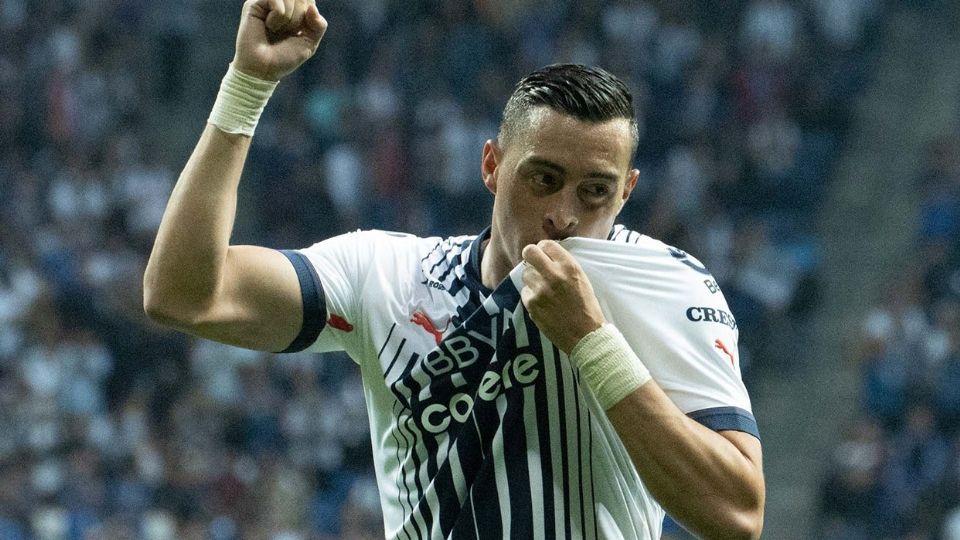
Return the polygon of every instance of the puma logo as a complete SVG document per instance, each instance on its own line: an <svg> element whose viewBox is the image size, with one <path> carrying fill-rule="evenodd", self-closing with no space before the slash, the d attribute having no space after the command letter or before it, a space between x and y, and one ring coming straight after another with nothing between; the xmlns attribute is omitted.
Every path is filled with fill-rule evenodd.
<svg viewBox="0 0 960 540"><path fill-rule="evenodd" d="M720 339L715 339L715 347L723 352L730 360L731 366L735 368L735 359L733 355L726 346Z"/></svg>
<svg viewBox="0 0 960 540"><path fill-rule="evenodd" d="M353 325L348 322L347 320L340 316L335 314L331 314L327 322L330 327L340 330L344 332L352 332L354 329Z"/></svg>
<svg viewBox="0 0 960 540"><path fill-rule="evenodd" d="M415 311L409 321L421 327L427 332L434 336L437 345L441 344L443 334L449 326L450 321L448 320L442 331L437 329L436 325L421 311Z"/></svg>

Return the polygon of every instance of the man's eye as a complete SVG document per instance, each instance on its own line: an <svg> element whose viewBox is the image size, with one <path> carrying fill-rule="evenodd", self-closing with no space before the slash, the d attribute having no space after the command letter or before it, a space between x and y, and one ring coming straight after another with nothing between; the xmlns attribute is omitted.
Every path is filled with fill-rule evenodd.
<svg viewBox="0 0 960 540"><path fill-rule="evenodd" d="M557 185L557 178L551 174L547 173L537 173L531 176L534 183L540 186L545 187L551 187Z"/></svg>
<svg viewBox="0 0 960 540"><path fill-rule="evenodd" d="M608 185L604 184L596 184L587 187L586 191L589 196L599 198L604 197L610 193L610 189Z"/></svg>

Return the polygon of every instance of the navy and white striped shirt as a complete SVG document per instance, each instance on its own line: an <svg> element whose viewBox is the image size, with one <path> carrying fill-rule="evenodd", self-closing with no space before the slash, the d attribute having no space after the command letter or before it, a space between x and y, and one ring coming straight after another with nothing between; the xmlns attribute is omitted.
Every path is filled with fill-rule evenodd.
<svg viewBox="0 0 960 540"><path fill-rule="evenodd" d="M492 292L481 284L479 272L480 246L485 234L439 239L368 230L339 236L300 251L286 253L297 269L304 295L305 325L293 347L317 351L344 350L361 366L387 537L403 540L445 538L623 538L658 539L664 512L645 489L608 418L565 355L542 335L522 308L519 267ZM703 284L709 274L691 256L618 226L607 241L568 239L563 242L592 278L606 315L626 335L657 381L681 409L711 428L757 432L735 356L737 331L722 295ZM646 302L656 303L656 312L620 314ZM612 279L604 273L626 262L631 270ZM618 305L624 287L636 289L625 305Z"/></svg>

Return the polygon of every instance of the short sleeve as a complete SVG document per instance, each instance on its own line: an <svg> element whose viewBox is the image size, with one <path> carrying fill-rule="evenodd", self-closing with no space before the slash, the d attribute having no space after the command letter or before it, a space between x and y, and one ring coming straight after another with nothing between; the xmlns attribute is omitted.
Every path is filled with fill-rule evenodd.
<svg viewBox="0 0 960 540"><path fill-rule="evenodd" d="M739 332L736 321L713 277L694 257L654 240L636 245L581 239L568 239L564 244L578 260L590 279L605 315L621 332L660 386L681 411L711 429L744 431L759 437L748 394L741 377L738 347Z"/></svg>
<svg viewBox="0 0 960 540"><path fill-rule="evenodd" d="M282 353L293 353L302 351L314 343L321 332L325 328L327 317L325 298L317 273L306 256L299 252L292 250L282 250L281 253L290 261L297 275L301 291L303 311L303 321L300 331L293 341Z"/></svg>
<svg viewBox="0 0 960 540"><path fill-rule="evenodd" d="M357 231L330 238L304 249L284 252L297 271L300 282L304 307L304 326L299 335L288 351L307 349L312 352L324 352L342 350L349 350L362 332L362 294L366 277L375 261L380 233L373 231Z"/></svg>

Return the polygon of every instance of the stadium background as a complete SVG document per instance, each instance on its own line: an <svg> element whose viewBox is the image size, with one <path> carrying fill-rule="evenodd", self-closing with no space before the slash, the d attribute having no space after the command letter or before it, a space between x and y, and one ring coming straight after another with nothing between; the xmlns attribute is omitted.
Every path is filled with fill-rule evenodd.
<svg viewBox="0 0 960 540"><path fill-rule="evenodd" d="M960 114L960 9L950 1L815 0L359 1L318 3L330 26L317 57L280 85L257 132L242 187L235 241L296 248L341 231L373 227L427 234L475 233L485 226L491 201L478 176L480 145L496 131L499 111L515 80L531 69L557 60L599 64L630 81L641 121L640 182L621 222L697 254L717 276L740 324L744 370L764 439L768 497L766 539L960 539ZM192 1L2 0L0 18L0 538L278 538L373 538L382 534L358 372L343 355L272 355L243 351L185 337L148 323L142 314L140 276L169 191L200 131L231 53L240 2ZM668 523L666 537L686 538Z"/></svg>

